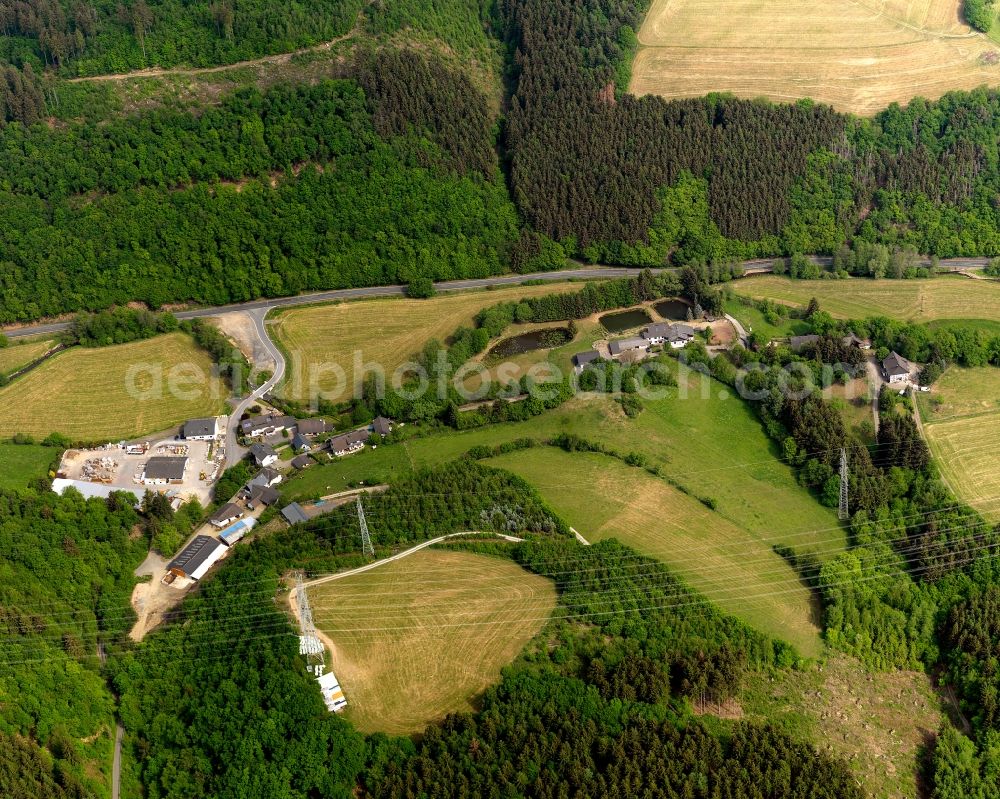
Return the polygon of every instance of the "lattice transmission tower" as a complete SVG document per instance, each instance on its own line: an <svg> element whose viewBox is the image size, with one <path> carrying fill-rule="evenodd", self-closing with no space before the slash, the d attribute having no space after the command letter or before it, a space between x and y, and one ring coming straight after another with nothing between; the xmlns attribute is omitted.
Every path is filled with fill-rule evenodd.
<svg viewBox="0 0 1000 799"><path fill-rule="evenodd" d="M357 509L362 542L363 553L368 556L374 558L375 554L373 546L371 541L364 511L360 494L357 497Z"/></svg>
<svg viewBox="0 0 1000 799"><path fill-rule="evenodd" d="M840 486L839 509L838 515L840 520L845 520L849 518L849 478L848 459L846 449L842 447L840 459Z"/></svg>
<svg viewBox="0 0 1000 799"><path fill-rule="evenodd" d="M309 671L320 677L325 669L325 648L318 636L315 627L302 571L296 574L296 596L300 620L300 654L306 656Z"/></svg>

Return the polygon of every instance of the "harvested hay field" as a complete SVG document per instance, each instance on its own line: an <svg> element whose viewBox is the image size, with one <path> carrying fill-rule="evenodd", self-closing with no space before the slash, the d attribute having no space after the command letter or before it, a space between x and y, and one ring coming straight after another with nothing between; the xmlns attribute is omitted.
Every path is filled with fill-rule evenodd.
<svg viewBox="0 0 1000 799"><path fill-rule="evenodd" d="M520 475L535 487L550 506L590 542L614 538L644 554L664 562L690 586L725 610L743 619L761 631L793 644L802 655L816 657L822 650L816 608L810 594L793 569L771 548L775 538L756 534L742 528L661 480L606 456L587 453L569 453L553 448L535 448L491 459L489 463ZM785 542L797 543L786 537Z"/></svg>
<svg viewBox="0 0 1000 799"><path fill-rule="evenodd" d="M0 390L0 404L4 409L0 422L0 438L8 438L18 432L41 438L55 431L79 441L121 440L161 430L190 418L215 414L222 409L226 390L209 379L213 365L208 355L184 333L174 333L143 341L96 349L73 348L56 355L34 370ZM167 389L172 382L176 390Z"/></svg>
<svg viewBox="0 0 1000 799"><path fill-rule="evenodd" d="M947 484L959 497L977 510L986 518L994 522L1000 522L1000 473L997 467L1000 448L1000 414L986 414L924 425L925 434L933 456Z"/></svg>
<svg viewBox="0 0 1000 799"><path fill-rule="evenodd" d="M44 339L31 339L26 341L12 343L8 346L0 349L0 374L10 374L32 362L43 355L56 344L52 340Z"/></svg>
<svg viewBox="0 0 1000 799"><path fill-rule="evenodd" d="M935 460L946 482L959 497L970 504L991 521L1000 522L1000 393L1000 369L989 367L970 369L952 367L933 385L930 395L919 395L920 412L924 421L924 432Z"/></svg>
<svg viewBox="0 0 1000 799"><path fill-rule="evenodd" d="M735 281L729 284L734 292L761 299L766 298L791 305L806 306L813 296L818 300L822 309L837 317L858 319L874 315L883 315L907 321L927 322L937 320L984 320L988 322L1000 322L1000 281L973 280L959 275L951 275L921 280L876 280L864 278L851 278L843 280L797 280L768 275Z"/></svg>
<svg viewBox="0 0 1000 799"><path fill-rule="evenodd" d="M783 103L807 97L848 112L870 115L893 102L905 102L917 96L935 99L948 91L1000 83L1000 67L989 63L1000 50L995 43L973 31L960 19L960 0L836 0L820 5L802 0L723 0L722 5L704 0L655 0L638 34L640 49L633 65L631 91L635 95L654 94L669 98L700 96L710 92L726 92L747 98L763 97Z"/></svg>
<svg viewBox="0 0 1000 799"><path fill-rule="evenodd" d="M355 369L355 354L366 364L380 364L389 380L395 369L418 353L431 340L445 341L459 326L471 326L476 312L497 303L546 294L579 290L581 284L568 282L530 286L519 286L489 291L451 293L424 300L408 299L369 300L290 309L279 313L273 324L273 334L288 353L288 377L282 388L287 397L298 400L307 400L318 391L333 402L349 399L360 378ZM339 367L346 378L339 383L333 365Z"/></svg>
<svg viewBox="0 0 1000 799"><path fill-rule="evenodd" d="M474 699L499 678L501 668L514 659L530 639L536 635L556 606L556 592L550 580L527 572L511 561L463 552L430 549L367 572L310 588L310 598L316 626L334 645L330 665L349 700L345 715L363 733L381 732L400 735L418 732L449 713L472 710Z"/></svg>

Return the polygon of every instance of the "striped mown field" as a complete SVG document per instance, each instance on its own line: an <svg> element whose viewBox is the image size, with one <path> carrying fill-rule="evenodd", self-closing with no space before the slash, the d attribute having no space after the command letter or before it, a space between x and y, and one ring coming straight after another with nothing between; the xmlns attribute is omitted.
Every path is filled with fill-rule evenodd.
<svg viewBox="0 0 1000 799"><path fill-rule="evenodd" d="M916 280L876 280L864 278L851 278L844 280L795 280L781 276L766 275L734 281L729 285L735 292L760 299L768 298L783 303L805 306L815 296L822 309L837 317L858 319L874 315L883 315L899 319L926 322L938 320L985 320L1000 323L1000 281L975 280L959 275L945 275L930 279Z"/></svg>
<svg viewBox="0 0 1000 799"><path fill-rule="evenodd" d="M935 460L948 484L959 497L969 503L991 521L1000 521L1000 369L994 367L964 368L951 366L934 385L929 394L920 394L918 400L926 437Z"/></svg>
<svg viewBox="0 0 1000 799"><path fill-rule="evenodd" d="M0 390L0 440L21 432L40 438L55 432L83 441L121 440L159 431L190 418L215 414L222 410L226 394L224 387L210 380L213 364L208 355L194 344L188 335L178 332L138 342L95 349L75 348L62 352Z"/></svg>
<svg viewBox="0 0 1000 799"><path fill-rule="evenodd" d="M961 20L959 0L833 0L820 4L799 0L654 0L638 35L640 48L634 63L631 90L635 95L655 94L668 98L700 96L710 92L726 92L748 98L764 97L784 103L807 97L845 111L869 115L894 102L904 103L915 96L936 99L947 91L1000 83L1000 67L988 63L1000 49L987 38L973 31Z"/></svg>
<svg viewBox="0 0 1000 799"><path fill-rule="evenodd" d="M428 549L369 571L308 589L317 629L334 643L330 663L349 701L344 715L361 731L404 735L418 732L449 713L472 710L474 698L499 679L500 671L544 625L556 605L556 591L550 580L527 572L511 561L463 552Z"/></svg>
<svg viewBox="0 0 1000 799"><path fill-rule="evenodd" d="M510 287L496 290L443 294L430 299L379 299L296 308L278 312L271 331L288 354L288 375L282 390L292 399L307 400L319 391L332 401L348 400L361 377L356 370L356 357L366 364L379 364L389 380L395 369L418 353L431 340L445 341L461 326L472 326L475 314L491 305L546 294L581 290L580 282ZM344 379L338 380L338 367Z"/></svg>

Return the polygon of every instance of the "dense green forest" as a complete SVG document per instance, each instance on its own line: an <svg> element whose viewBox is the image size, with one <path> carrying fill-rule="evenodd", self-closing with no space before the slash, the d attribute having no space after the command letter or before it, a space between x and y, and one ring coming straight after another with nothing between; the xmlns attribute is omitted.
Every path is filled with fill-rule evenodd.
<svg viewBox="0 0 1000 799"><path fill-rule="evenodd" d="M37 124L49 112L43 62L4 68L0 97L6 119L22 119L0 130L1 323L137 300L156 306L175 301L223 302L316 289L550 268L571 255L594 261L640 266L801 253L839 254L838 270L864 274L911 273L914 253L943 256L1000 254L1000 218L993 199L1000 185L1000 94L986 89L892 107L870 119L851 118L807 101L784 106L717 96L672 102L624 95L622 81L645 5L639 0L505 0L495 7L470 0L405 6L385 1L365 9L364 29L389 38L403 29L439 39L472 60L492 64L492 43L506 52L507 104L499 121L490 96L502 93L462 68L454 53L372 46L365 38L331 69L342 82L233 92L205 109L168 108L107 119ZM69 11L50 0L44 13L19 4L13 15L50 20L53 32L88 16L85 3ZM166 28L173 4L152 4ZM225 16L227 2L220 0L202 11ZM348 2L337 11L352 19L358 10ZM120 30L119 21L100 22L100 31ZM206 35L230 42L209 24ZM295 5L273 13L297 16ZM237 16L256 12L240 4ZM226 59L207 49L207 60Z"/></svg>
<svg viewBox="0 0 1000 799"><path fill-rule="evenodd" d="M156 504L141 513L132 508L132 494L118 494L111 500L85 500L73 491L61 498L47 490L47 480L32 490L18 493L0 491L0 628L2 632L0 688L0 795L69 797L103 795L103 789L94 776L104 770L113 732L114 700L101 673L98 646L114 653L134 620L128 601L135 581L133 571L146 555L153 530L177 524L172 509ZM19 774L12 762L38 763L38 771ZM39 794L23 792L36 783Z"/></svg>
<svg viewBox="0 0 1000 799"><path fill-rule="evenodd" d="M51 132L9 126L0 134L17 164L0 181L2 263L0 267L0 323L139 300L155 306L178 300L215 304L312 289L405 282L421 274L438 279L485 276L505 271L505 254L520 236L517 215L495 170L490 172L483 149L443 148L415 135L380 137L373 128L402 129L393 114L393 103L406 100L396 86L386 84L368 97L351 81L330 81L311 87L242 93L200 121L182 113L164 112L107 126L92 124ZM424 85L450 97L444 76L451 76L456 95L478 96L461 75L438 68L425 70ZM486 115L440 118L441 130L470 129L480 141L490 130ZM39 147L54 154L52 161L32 157Z"/></svg>
<svg viewBox="0 0 1000 799"><path fill-rule="evenodd" d="M30 65L38 69L48 67L69 75L93 75L155 66L168 67L180 64L199 66L230 63L272 53L279 53L333 39L350 31L364 6L362 0L296 0L275 5L262 0L198 0L189 3L178 0L136 0L127 4L88 0L5 0L0 6L0 28L4 34L0 59L16 66Z"/></svg>

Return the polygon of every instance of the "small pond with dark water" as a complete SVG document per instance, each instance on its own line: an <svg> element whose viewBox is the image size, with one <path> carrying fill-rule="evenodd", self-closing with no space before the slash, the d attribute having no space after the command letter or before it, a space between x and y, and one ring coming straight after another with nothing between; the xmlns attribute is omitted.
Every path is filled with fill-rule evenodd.
<svg viewBox="0 0 1000 799"><path fill-rule="evenodd" d="M487 355L488 358L504 358L541 349L546 349L560 346L571 340L572 337L568 328L552 328L526 332L500 341L490 349Z"/></svg>
<svg viewBox="0 0 1000 799"><path fill-rule="evenodd" d="M600 323L609 333L620 333L650 323L652 320L645 310L641 309L634 309L626 311L602 315L599 319Z"/></svg>
<svg viewBox="0 0 1000 799"><path fill-rule="evenodd" d="M671 298L659 302L654 305L654 308L659 315L665 319L676 321L685 321L690 308L688 304L682 300L677 298Z"/></svg>

